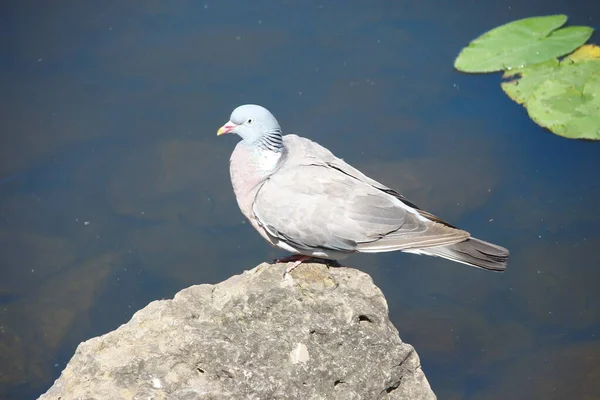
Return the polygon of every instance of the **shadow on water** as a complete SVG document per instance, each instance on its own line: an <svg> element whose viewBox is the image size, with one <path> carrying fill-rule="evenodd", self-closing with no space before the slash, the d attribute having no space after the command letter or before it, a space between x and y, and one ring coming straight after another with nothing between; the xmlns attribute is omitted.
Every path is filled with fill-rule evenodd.
<svg viewBox="0 0 600 400"><path fill-rule="evenodd" d="M34 398L50 386L81 341L115 329L150 301L170 297L181 288L200 283L215 283L280 254L269 248L240 215L228 181L228 159L236 139L214 135L235 105L252 101L271 108L285 129L314 139L378 180L403 192L410 200L481 237L512 249L508 273L487 273L433 258L394 253L351 257L344 263L370 273L388 299L390 314L403 339L417 347L426 375L440 399L581 398L598 394L600 314L598 214L594 212L600 196L596 175L599 145L565 140L541 130L499 90L499 76L465 76L452 70L454 56L472 38L494 26L521 17L562 12L569 15L573 23L595 25L600 5L562 1L546 4L527 0L517 5L434 1L416 2L255 2L229 1L167 4L163 2L43 5L31 2L6 2L0 5L2 106L0 145L0 397L10 399Z"/></svg>

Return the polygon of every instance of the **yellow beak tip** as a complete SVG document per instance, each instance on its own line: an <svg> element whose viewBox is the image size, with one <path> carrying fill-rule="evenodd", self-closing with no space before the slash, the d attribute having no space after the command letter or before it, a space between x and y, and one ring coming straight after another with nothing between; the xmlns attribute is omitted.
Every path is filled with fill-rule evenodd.
<svg viewBox="0 0 600 400"><path fill-rule="evenodd" d="M227 133L231 131L237 127L238 126L230 121L218 129L217 134L217 136L219 136Z"/></svg>

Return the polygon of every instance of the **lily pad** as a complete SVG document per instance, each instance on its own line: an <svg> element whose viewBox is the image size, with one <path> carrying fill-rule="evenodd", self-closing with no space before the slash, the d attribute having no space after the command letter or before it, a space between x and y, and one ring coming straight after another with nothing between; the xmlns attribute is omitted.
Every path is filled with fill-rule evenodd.
<svg viewBox="0 0 600 400"><path fill-rule="evenodd" d="M555 59L543 63L505 72L504 77L512 80L502 83L502 88L508 96L518 103L526 107L529 115L535 122L556 134L569 138L600 140L600 47L593 45L585 45L561 61Z"/></svg>
<svg viewBox="0 0 600 400"><path fill-rule="evenodd" d="M454 67L461 72L479 73L506 70L544 62L567 54L585 43L593 33L593 28L582 26L574 26L558 29L567 22L567 15L554 15L548 16L527 18L511 22L496 28L480 36L463 49L455 61Z"/></svg>

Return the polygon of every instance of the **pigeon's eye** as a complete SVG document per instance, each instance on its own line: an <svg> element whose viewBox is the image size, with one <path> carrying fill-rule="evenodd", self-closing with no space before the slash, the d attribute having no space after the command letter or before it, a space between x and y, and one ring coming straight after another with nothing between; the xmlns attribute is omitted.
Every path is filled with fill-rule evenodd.
<svg viewBox="0 0 600 400"><path fill-rule="evenodd" d="M252 119L250 117L247 121L248 124L251 124L252 123Z"/></svg>

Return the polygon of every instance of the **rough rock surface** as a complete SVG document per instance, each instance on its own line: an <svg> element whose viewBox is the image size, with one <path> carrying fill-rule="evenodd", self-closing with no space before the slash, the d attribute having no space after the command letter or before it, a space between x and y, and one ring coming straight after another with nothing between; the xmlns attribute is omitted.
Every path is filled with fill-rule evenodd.
<svg viewBox="0 0 600 400"><path fill-rule="evenodd" d="M385 298L366 273L347 268L330 268L321 264L303 264L283 280L284 264L262 264L252 270L215 285L199 285L182 290L171 300L154 301L134 315L131 320L114 331L82 343L56 382L40 399L297 399L435 399L413 347L402 342L389 319Z"/></svg>

